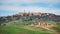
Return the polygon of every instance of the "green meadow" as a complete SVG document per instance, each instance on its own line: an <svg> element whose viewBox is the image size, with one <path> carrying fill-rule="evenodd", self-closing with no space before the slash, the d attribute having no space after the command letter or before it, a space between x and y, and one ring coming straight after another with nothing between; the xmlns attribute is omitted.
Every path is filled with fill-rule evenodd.
<svg viewBox="0 0 60 34"><path fill-rule="evenodd" d="M10 26L1 26L0 29L0 34L49 34L51 33L44 32L40 32L29 30L23 28L19 28Z"/></svg>
<svg viewBox="0 0 60 34"><path fill-rule="evenodd" d="M54 34L54 32L52 32L46 29L40 27L36 27L34 26L32 27L27 25L34 24L35 21L31 20L33 21L20 20L12 20L14 21L7 22L5 26L0 26L0 34ZM60 24L58 25L55 26L57 27L52 27L52 29L59 33L60 31L60 26L59 28L60 25ZM53 23L53 21L47 21L45 22Z"/></svg>

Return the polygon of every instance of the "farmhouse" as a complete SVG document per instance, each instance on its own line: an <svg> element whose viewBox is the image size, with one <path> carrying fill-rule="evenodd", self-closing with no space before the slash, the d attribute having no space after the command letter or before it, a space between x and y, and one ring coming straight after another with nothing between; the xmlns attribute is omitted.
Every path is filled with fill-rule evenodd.
<svg viewBox="0 0 60 34"><path fill-rule="evenodd" d="M35 24L38 26L45 27L51 27L55 25L53 24L43 22L39 22Z"/></svg>

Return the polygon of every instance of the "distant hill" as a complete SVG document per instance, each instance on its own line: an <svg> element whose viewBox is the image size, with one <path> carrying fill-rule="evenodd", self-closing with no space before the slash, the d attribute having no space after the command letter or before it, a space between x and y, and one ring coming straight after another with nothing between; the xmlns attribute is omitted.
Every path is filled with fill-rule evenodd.
<svg viewBox="0 0 60 34"><path fill-rule="evenodd" d="M3 23L9 22L9 21L22 19L29 20L35 20L44 21L48 20L56 22L60 22L60 15L56 15L51 13L42 13L38 12L30 13L31 12L27 13L19 12L21 13L19 13L15 15L10 16L0 17L0 25Z"/></svg>

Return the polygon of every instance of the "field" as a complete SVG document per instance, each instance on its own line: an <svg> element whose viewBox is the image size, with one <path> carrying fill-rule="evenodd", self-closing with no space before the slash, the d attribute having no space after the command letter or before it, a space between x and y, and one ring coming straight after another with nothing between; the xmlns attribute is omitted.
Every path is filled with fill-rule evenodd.
<svg viewBox="0 0 60 34"><path fill-rule="evenodd" d="M55 27L54 26L51 30L53 29L55 31L52 31L45 29L41 27L29 26L32 24L34 24L34 21L30 21L20 20L13 20L15 21L11 21L5 24L7 25L3 26L0 26L0 34L52 34L56 34L57 31L58 33L59 34L60 30L59 25L60 27L60 24ZM46 21L49 22L54 22L52 21ZM55 32L56 33L54 33L54 32Z"/></svg>
<svg viewBox="0 0 60 34"><path fill-rule="evenodd" d="M5 27L0 27L0 34L50 34L45 32L40 32L28 30L26 29L20 28L9 26L3 26Z"/></svg>

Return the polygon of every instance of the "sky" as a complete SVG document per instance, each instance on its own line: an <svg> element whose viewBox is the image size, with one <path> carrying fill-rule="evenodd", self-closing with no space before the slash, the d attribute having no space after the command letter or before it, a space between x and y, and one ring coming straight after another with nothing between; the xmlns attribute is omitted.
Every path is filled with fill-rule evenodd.
<svg viewBox="0 0 60 34"><path fill-rule="evenodd" d="M24 12L25 9L25 12L30 12L28 11L33 12L37 12L48 13L52 13L58 15L60 15L60 0L0 0L0 16L6 16L16 14L20 12Z"/></svg>

